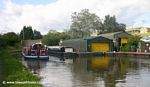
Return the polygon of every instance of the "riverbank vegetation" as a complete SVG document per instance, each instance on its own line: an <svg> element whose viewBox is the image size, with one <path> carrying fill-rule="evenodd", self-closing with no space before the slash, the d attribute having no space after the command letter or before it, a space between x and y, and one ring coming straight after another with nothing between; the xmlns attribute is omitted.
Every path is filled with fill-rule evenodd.
<svg viewBox="0 0 150 87"><path fill-rule="evenodd" d="M2 76L3 76L1 80L2 80L1 83L2 85L0 86L5 87L41 87L43 86L38 83L40 79L40 78L34 75L21 63L16 56L10 54L10 50L8 51L9 50L4 50L2 51L1 51L0 55L1 55L0 59L1 63L1 70L0 70L2 74Z"/></svg>
<svg viewBox="0 0 150 87"><path fill-rule="evenodd" d="M20 55L21 47L21 42L20 35L13 32L10 32L0 35L0 56L1 54L0 59L0 87L41 87L43 86L39 83L40 79L39 77L34 75L24 66L20 60L21 60L21 56L18 55Z"/></svg>
<svg viewBox="0 0 150 87"><path fill-rule="evenodd" d="M138 43L139 45L140 39L142 37L138 36L131 36L128 40L128 42L125 46L121 47L121 51L126 52L135 52L136 48L138 48Z"/></svg>
<svg viewBox="0 0 150 87"><path fill-rule="evenodd" d="M7 33L6 33L2 35L0 35L0 49L9 47L12 46L10 47L14 47L18 48L19 46L20 41L19 36L19 35L13 32L9 32Z"/></svg>

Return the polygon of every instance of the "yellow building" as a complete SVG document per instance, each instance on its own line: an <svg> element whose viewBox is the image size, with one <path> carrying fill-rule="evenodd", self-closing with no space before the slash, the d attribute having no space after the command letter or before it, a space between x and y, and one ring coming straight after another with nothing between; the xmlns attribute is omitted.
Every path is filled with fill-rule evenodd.
<svg viewBox="0 0 150 87"><path fill-rule="evenodd" d="M128 39L131 35L126 32L122 32L114 34L114 37L116 41L116 44L119 46L123 46L128 43Z"/></svg>

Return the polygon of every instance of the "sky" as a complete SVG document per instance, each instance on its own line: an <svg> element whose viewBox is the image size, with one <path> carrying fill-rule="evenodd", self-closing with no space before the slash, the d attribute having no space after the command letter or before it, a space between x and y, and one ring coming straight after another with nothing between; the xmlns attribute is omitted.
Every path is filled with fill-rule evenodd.
<svg viewBox="0 0 150 87"><path fill-rule="evenodd" d="M111 16L115 15L117 19L117 22L126 24L128 28L129 27L150 27L150 0L0 0L0 33L13 32L19 33L25 24L27 26L32 26L32 28L37 30L41 32L43 34L47 34L50 29L56 30L61 32L62 31L69 29L69 28L71 24L71 14L74 12L79 12L83 9L89 9L91 13L95 13L97 15L102 19L104 19L104 16L110 14Z"/></svg>

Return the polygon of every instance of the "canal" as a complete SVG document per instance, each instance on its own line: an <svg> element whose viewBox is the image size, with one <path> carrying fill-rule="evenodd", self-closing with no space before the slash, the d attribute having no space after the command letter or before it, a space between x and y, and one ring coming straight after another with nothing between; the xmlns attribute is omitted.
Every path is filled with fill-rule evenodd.
<svg viewBox="0 0 150 87"><path fill-rule="evenodd" d="M51 56L49 61L44 61L36 60L38 61L32 60L28 61L30 60L23 61L23 62L32 72L33 73L41 77L42 78L40 84L41 82L44 86L45 87L149 87L150 85L150 59L138 58L140 59L134 58L117 58L97 57L88 57L78 58L68 59L64 62L59 61L59 59L52 57Z"/></svg>

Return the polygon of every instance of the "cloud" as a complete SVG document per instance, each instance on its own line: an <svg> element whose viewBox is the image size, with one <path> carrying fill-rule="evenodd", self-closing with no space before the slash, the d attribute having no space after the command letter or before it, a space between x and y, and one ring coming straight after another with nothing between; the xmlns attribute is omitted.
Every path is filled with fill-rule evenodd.
<svg viewBox="0 0 150 87"><path fill-rule="evenodd" d="M150 12L148 13L147 13L141 16L136 19L134 24L133 27L136 27L134 26L139 27L143 26L146 27L150 27L150 20L149 22L150 18Z"/></svg>
<svg viewBox="0 0 150 87"><path fill-rule="evenodd" d="M127 26L132 26L136 24L136 23L141 20L137 20L145 14L148 13L150 9L150 5L147 3L150 3L150 1L148 0L102 0L59 0L55 2L51 3L37 5L33 4L23 4L21 5L13 3L11 0L4 0L4 9L0 11L0 30L2 33L10 31L17 32L19 33L23 26L26 25L30 25L34 28L32 29L36 29L42 32L42 34L46 34L47 33L49 29L55 29L58 31L62 31L65 29L69 29L69 27L71 23L71 14L76 11L78 12L82 9L86 9L84 8L90 9L91 12L95 13L102 18L106 15L108 14L112 15L116 15L117 21L120 22L127 24Z"/></svg>

